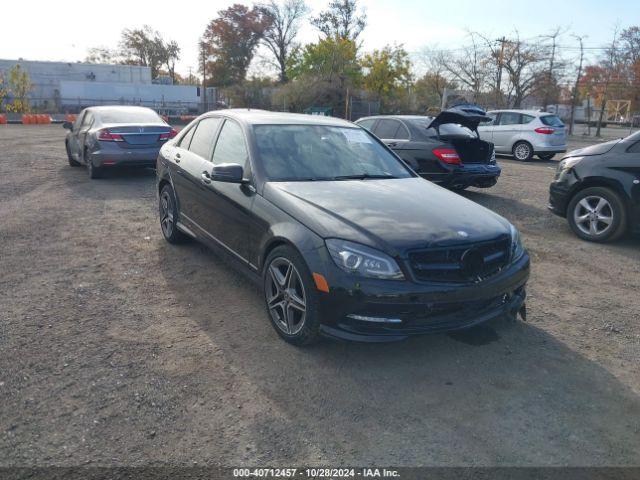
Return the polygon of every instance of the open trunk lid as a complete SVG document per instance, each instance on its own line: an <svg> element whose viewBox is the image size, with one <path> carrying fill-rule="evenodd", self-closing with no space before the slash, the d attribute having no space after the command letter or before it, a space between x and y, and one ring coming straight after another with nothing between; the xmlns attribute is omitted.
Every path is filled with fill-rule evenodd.
<svg viewBox="0 0 640 480"><path fill-rule="evenodd" d="M434 128L437 132L441 125L450 123L462 125L473 131L477 131L477 128L480 123L488 122L492 121L491 117L487 116L486 112L481 108L475 105L469 104L460 104L443 111L436 116L428 126L427 128Z"/></svg>

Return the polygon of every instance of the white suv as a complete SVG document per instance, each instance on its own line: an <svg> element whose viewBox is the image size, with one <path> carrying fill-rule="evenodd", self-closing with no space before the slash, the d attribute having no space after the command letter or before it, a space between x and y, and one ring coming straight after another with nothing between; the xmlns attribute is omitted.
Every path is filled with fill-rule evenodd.
<svg viewBox="0 0 640 480"><path fill-rule="evenodd" d="M482 140L494 143L496 153L511 154L518 160L527 161L535 155L544 160L549 160L557 153L566 152L566 139L565 126L558 116L544 112L529 110L495 110L486 113L493 118L493 122L478 127L478 131Z"/></svg>

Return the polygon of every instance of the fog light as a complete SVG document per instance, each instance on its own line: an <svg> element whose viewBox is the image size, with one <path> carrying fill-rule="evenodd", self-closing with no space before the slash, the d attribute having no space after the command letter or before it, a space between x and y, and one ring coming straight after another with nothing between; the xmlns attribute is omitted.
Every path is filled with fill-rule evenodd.
<svg viewBox="0 0 640 480"><path fill-rule="evenodd" d="M393 318L375 317L352 314L348 314L347 317L355 320L368 322L379 323L386 323L397 324L402 323L402 319Z"/></svg>

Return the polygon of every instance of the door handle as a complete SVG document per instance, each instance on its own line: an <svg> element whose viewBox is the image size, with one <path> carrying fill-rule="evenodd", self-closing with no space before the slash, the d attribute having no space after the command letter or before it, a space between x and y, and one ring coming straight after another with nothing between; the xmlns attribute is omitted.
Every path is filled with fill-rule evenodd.
<svg viewBox="0 0 640 480"><path fill-rule="evenodd" d="M202 182L206 184L210 184L211 182L211 178L208 172L207 173L206 171L201 174L201 178Z"/></svg>

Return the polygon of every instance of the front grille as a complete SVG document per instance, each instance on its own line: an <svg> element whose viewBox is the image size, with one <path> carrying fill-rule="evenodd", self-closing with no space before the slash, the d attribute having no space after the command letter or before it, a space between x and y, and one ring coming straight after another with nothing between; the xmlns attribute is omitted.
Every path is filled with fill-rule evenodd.
<svg viewBox="0 0 640 480"><path fill-rule="evenodd" d="M409 252L409 263L414 276L418 281L431 282L448 282L463 283L480 281L498 273L509 261L511 240L509 236L505 235L493 240L470 244L461 244L443 247L437 247Z"/></svg>

